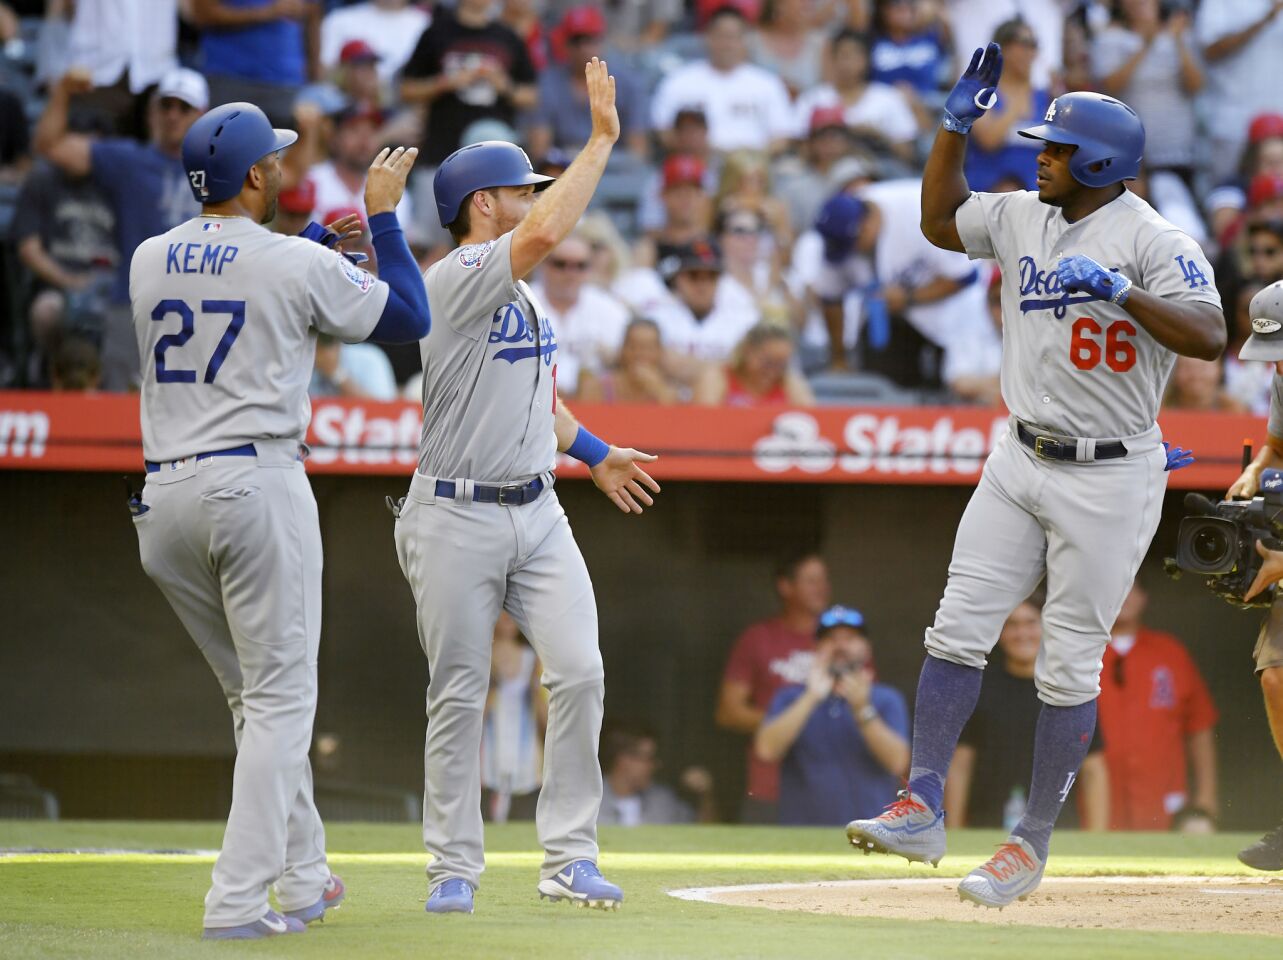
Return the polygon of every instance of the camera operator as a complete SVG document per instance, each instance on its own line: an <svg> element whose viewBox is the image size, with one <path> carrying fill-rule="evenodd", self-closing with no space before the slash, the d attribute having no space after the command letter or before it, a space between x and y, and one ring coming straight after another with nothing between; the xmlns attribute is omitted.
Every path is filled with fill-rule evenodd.
<svg viewBox="0 0 1283 960"><path fill-rule="evenodd" d="M815 655L805 684L788 685L777 692L755 737L755 752L764 762L780 762L779 823L787 825L839 825L859 817L874 816L893 800L909 765L908 714L904 698L897 690L876 682L871 662L872 649L864 630L864 618L858 611L837 605L824 612L818 620Z"/></svg>
<svg viewBox="0 0 1283 960"><path fill-rule="evenodd" d="M1263 288L1253 299L1249 307L1253 332L1240 351L1240 359L1279 363L1273 379L1267 437L1258 455L1228 491L1228 498L1250 498L1257 494L1263 470L1283 468L1283 372L1283 310L1283 280ZM1269 724L1276 747L1283 758L1283 605L1277 594L1260 632L1254 652L1257 673L1260 678ZM1258 841L1240 852L1239 859L1249 866L1264 870L1283 870L1283 827L1282 823ZM1263 559L1262 567L1245 595L1246 601L1283 579L1283 551L1266 548L1259 540L1256 546Z"/></svg>

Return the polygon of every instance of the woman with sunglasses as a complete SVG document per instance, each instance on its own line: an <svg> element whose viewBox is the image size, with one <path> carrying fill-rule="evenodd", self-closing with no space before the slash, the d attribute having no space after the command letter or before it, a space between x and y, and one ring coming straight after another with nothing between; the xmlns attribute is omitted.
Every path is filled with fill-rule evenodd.
<svg viewBox="0 0 1283 960"><path fill-rule="evenodd" d="M728 364L707 367L696 382L693 397L695 403L710 406L732 406L743 407L767 405L814 406L815 398L806 379L792 369L793 347L788 330L762 322L750 330Z"/></svg>
<svg viewBox="0 0 1283 960"><path fill-rule="evenodd" d="M1052 99L1047 88L1035 86L1032 73L1039 46L1037 39L1028 23L1020 19L1012 19L998 25L992 38L1002 49L1004 67L997 89L998 103L974 124L969 140L964 173L970 188L977 192L991 192L999 181L1014 175L1028 191L1036 188L1037 157L1041 147L1040 142L1020 137L1016 131L1042 120Z"/></svg>

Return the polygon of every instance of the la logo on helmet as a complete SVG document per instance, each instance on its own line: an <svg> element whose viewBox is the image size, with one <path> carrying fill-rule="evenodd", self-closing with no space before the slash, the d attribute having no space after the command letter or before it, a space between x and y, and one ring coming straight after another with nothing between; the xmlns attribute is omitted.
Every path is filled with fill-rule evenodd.
<svg viewBox="0 0 1283 960"><path fill-rule="evenodd" d="M1044 122L1053 122L1056 112L1056 100L1052 100L1044 118Z"/></svg>

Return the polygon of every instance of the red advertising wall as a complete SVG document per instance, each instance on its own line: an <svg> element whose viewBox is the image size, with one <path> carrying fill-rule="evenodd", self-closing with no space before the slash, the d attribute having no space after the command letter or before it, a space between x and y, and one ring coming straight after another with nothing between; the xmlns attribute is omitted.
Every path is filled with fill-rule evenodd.
<svg viewBox="0 0 1283 960"><path fill-rule="evenodd" d="M985 456L1008 421L1003 411L968 407L850 408L791 409L779 407L729 408L575 405L576 415L599 436L661 456L653 471L657 478L675 480L860 482L970 485L976 481ZM136 395L88 395L33 392L0 392L0 469L140 471L142 458ZM418 404L316 400L307 440L313 449L308 468L316 473L409 475L414 468L422 415ZM1171 476L1172 488L1216 490L1227 487L1238 474L1244 439L1259 444L1266 434L1264 418L1170 411L1160 421L1168 440L1194 450L1198 463ZM559 472L566 476L586 475L581 465L564 457Z"/></svg>

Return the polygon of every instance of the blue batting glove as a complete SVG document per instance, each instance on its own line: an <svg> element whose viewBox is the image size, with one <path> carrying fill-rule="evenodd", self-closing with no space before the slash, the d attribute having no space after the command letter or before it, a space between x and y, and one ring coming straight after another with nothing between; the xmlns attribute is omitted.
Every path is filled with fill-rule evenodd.
<svg viewBox="0 0 1283 960"><path fill-rule="evenodd" d="M965 134L969 132L972 123L997 103L997 86L1002 72L1003 58L999 44L991 43L984 49L976 49L969 65L946 100L943 122L945 130Z"/></svg>
<svg viewBox="0 0 1283 960"><path fill-rule="evenodd" d="M1059 260L1056 269L1062 289L1070 293L1090 292L1097 298L1121 305L1127 300L1133 282L1118 272L1109 270L1091 258L1083 255L1076 255Z"/></svg>
<svg viewBox="0 0 1283 960"><path fill-rule="evenodd" d="M317 243L330 249L334 249L339 239L337 234L317 222L313 221L306 226L299 236ZM366 254L355 252L351 253L340 250L341 255L354 265L360 265L369 259Z"/></svg>
<svg viewBox="0 0 1283 960"><path fill-rule="evenodd" d="M1187 450L1179 447L1172 447L1166 440L1161 443L1165 449L1167 460L1164 470L1169 471L1179 470L1196 462L1191 450Z"/></svg>

